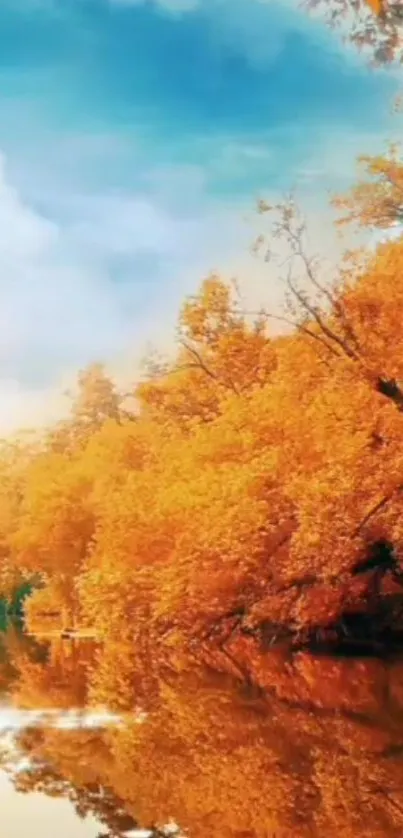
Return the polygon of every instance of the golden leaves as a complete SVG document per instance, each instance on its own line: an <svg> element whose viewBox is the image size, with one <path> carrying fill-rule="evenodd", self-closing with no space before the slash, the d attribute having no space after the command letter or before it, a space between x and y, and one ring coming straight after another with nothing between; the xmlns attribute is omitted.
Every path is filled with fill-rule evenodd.
<svg viewBox="0 0 403 838"><path fill-rule="evenodd" d="M383 230L397 226L402 220L403 168L399 155L400 149L397 144L391 144L385 155L369 156L360 156L359 162L364 171L365 180L360 180L346 195L335 196L332 202L335 208L343 212L337 224L354 223L361 227L377 228Z"/></svg>
<svg viewBox="0 0 403 838"><path fill-rule="evenodd" d="M51 444L31 456L23 470L23 497L7 537L16 565L53 577L47 595L95 627L103 637L118 637L134 613L141 633L145 624L156 633L169 623L195 637L232 608L247 604L255 614L280 616L307 625L319 614L315 590L297 602L278 592L282 586L314 573L323 589L320 623L334 615L339 593L333 595L331 586L356 560L365 532L355 535L371 509L398 484L402 471L400 417L375 389L376 375L399 376L403 357L399 311L403 302L402 246L396 242L381 248L375 259L353 283L343 284L321 322L337 335L345 322L359 344L359 353L352 358L339 345L328 366L317 353L315 343L297 328L294 334L274 340L240 310L235 291L213 276L204 282L198 296L184 304L180 324L188 344L179 350L179 364L160 369L143 384L137 421L113 421L114 387L97 367L81 378L83 405L91 418L85 443L56 452ZM394 498L369 521L399 538L399 497ZM27 606L40 617L42 592ZM381 170L382 160L370 165Z"/></svg>
<svg viewBox="0 0 403 838"><path fill-rule="evenodd" d="M384 9L384 5L383 0L366 0L367 4L368 4L375 15L380 15L383 13Z"/></svg>
<svg viewBox="0 0 403 838"><path fill-rule="evenodd" d="M268 653L263 641L302 630L319 629L338 619L347 601L366 598L368 584L352 586L351 571L373 537L391 538L400 559L403 553L402 494L396 490L403 480L403 432L400 405L381 390L376 382L403 378L401 311L403 307L403 245L401 241L381 247L372 261L331 292L320 310L305 299L293 333L275 340L241 311L230 289L216 277L209 279L181 313L182 343L174 362L152 374L137 391L139 407L136 421L113 419L113 387L88 377L84 405L88 422L77 416L68 430L74 444L56 446L50 437L36 450L6 457L0 464L8 492L0 493L0 532L6 567L38 571L47 585L27 602L27 625L34 630L66 610L95 631L103 646L84 672L54 652L52 660L53 693L42 668L20 665L20 687L31 702L47 689L52 697L89 695L92 701L127 711L140 701L155 713L149 726L114 738L116 764L103 768L119 789L139 795L144 805L165 817L168 799L198 835L207 827L231 836L250 827L255 836L309 834L314 821L323 834L354 834L356 793L342 797L355 775L340 758L333 787L326 785L324 752L306 759L302 740L316 723L299 709L292 718L276 704L276 718L282 720L281 735L254 726L235 705L211 713L214 696L168 694L166 684L204 657L237 677L245 671L283 702L312 701L329 711L336 691L343 711L356 701L376 710L377 688L365 690L358 683L369 679L369 668L349 668L353 678L342 701L343 668L296 657L293 668L275 648ZM335 725L331 729L349 754L352 742ZM325 786L319 815L315 794ZM330 343L316 347L323 333ZM202 715L210 710L211 730ZM383 173L382 160L372 170ZM288 769L291 756L299 768Z"/></svg>

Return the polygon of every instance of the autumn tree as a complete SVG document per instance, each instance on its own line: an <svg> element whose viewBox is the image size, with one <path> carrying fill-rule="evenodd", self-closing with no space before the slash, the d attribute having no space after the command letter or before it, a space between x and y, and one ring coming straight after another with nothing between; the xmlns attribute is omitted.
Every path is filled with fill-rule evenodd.
<svg viewBox="0 0 403 838"><path fill-rule="evenodd" d="M32 462L26 472L18 526L10 539L11 548L15 557L15 565L26 574L39 574L44 583L50 583L56 594L56 600L65 612L64 618L68 624L73 620L77 605L74 581L85 558L93 534L94 520L90 502L91 483L82 469L78 458L46 450Z"/></svg>
<svg viewBox="0 0 403 838"><path fill-rule="evenodd" d="M166 673L181 671L215 653L239 679L251 678L247 660L240 662L235 641L250 635L255 643L273 643L285 636L292 649L324 631L339 631L347 607L354 612L371 610L371 576L355 572L374 542L387 539L399 557L403 548L401 525L402 479L401 432L403 358L399 313L402 301L402 242L387 243L349 270L345 264L330 285L304 247L304 225L294 205L281 208L277 231L291 250L282 271L288 302L286 315L288 334L270 335L271 312L245 313L232 287L213 276L203 283L198 295L186 301L180 316L178 357L139 388L137 420L107 418L103 409L100 423L90 418L85 437L75 447L56 450L47 441L22 470L22 495L8 541L16 568L40 574L48 591L35 593L26 613L38 617L47 600L91 627L104 645L92 670L87 693L92 699L124 710L143 702L155 707Z"/></svg>
<svg viewBox="0 0 403 838"><path fill-rule="evenodd" d="M401 160L399 147L395 145L390 147L388 154L375 156L363 156L358 159L364 170L365 178L357 183L347 194L334 197L333 205L342 213L338 222L339 226L354 223L362 227L384 231L395 228L399 231L403 222L403 164Z"/></svg>
<svg viewBox="0 0 403 838"><path fill-rule="evenodd" d="M202 287L201 297L187 303L182 316L185 339L214 373L213 379L195 361L202 386L213 387L219 409L205 422L196 412L191 423L183 424L183 414L166 411L163 402L152 406L153 380L135 424L102 424L73 458L48 452L29 472L24 510L15 544L21 561L58 579L66 577L80 612L106 645L93 679L93 695L129 706L138 695L153 694L153 684L164 666L181 667L192 646L194 652L207 642L223 644L228 633L254 630L268 622L295 632L337 620L354 588L352 570L376 531L400 545L400 408L399 385L401 355L399 318L401 243L384 245L361 273L342 278L333 288L323 285L312 262L304 256L294 217L288 213L282 221L294 251L291 269L302 268L310 287L301 287L293 272L286 274L286 286L295 309L294 334L269 340L263 330L259 339L228 303L229 293L215 281ZM157 384L165 399L177 371L169 368ZM269 357L263 375L248 367L248 358L260 359ZM226 382L231 369L236 390ZM239 349L232 355L234 335ZM188 378L190 393L196 384Z"/></svg>
<svg viewBox="0 0 403 838"><path fill-rule="evenodd" d="M120 398L112 381L106 374L101 364L94 364L79 374L78 379L78 393L73 405L73 418L79 423L96 428L103 424L108 419L119 419L120 413Z"/></svg>
<svg viewBox="0 0 403 838"><path fill-rule="evenodd" d="M257 314L251 319L243 309L236 283L229 284L216 275L212 275L203 282L198 294L186 300L180 313L177 332L178 352L175 360L157 368L146 382L138 388L137 395L143 408L147 406L184 427L195 422L208 422L219 414L226 397L244 392L262 384L275 366L275 353L267 329L267 323Z"/></svg>
<svg viewBox="0 0 403 838"><path fill-rule="evenodd" d="M125 405L125 395L119 392L111 378L107 374L103 365L99 363L94 363L85 369L79 372L75 390L69 394L72 400L70 414L66 419L59 422L50 431L48 437L48 444L57 452L74 449L83 444L90 438L92 433L103 426L107 421L118 423L124 419L134 419L133 413Z"/></svg>
<svg viewBox="0 0 403 838"><path fill-rule="evenodd" d="M0 447L0 595L9 603L13 602L18 592L24 584L31 579L32 573L25 574L16 561L12 546L12 540L18 526L23 499L26 470L31 466L42 447L40 439L34 434L21 434L20 438L10 438L1 442Z"/></svg>
<svg viewBox="0 0 403 838"><path fill-rule="evenodd" d="M80 770L80 783L108 784L143 822L163 822L172 808L191 834L258 835L364 835L364 807L371 798L371 827L375 836L399 835L400 769L393 761L393 746L401 747L401 670L396 663L394 682L387 682L382 662L342 661L311 654L322 635L353 640L353 617L371 617L373 635L385 630L389 648L402 631L399 572L384 574L375 593L372 570L360 573L376 542L388 543L398 572L403 551L402 370L403 241L384 243L358 263L343 264L330 283L317 260L306 254L304 222L294 206L282 205L275 233L290 250L277 275L285 283L287 333L273 337L268 326L280 315L264 310L253 316L242 310L231 287L213 277L184 305L180 318L178 357L139 387L137 419L91 421L78 446L56 450L46 442L20 469L21 496L5 529L11 566L40 574L46 586L33 595L25 610L33 624L53 604L68 602L99 637L99 648L85 671L55 643L48 668L22 660L14 696L21 702L88 700L133 714L129 724L90 744L80 763L78 742L55 731L36 745L38 759L57 761L61 775ZM206 664L271 697L269 730L265 725L267 705L253 721L232 691L224 697L210 685L205 691L185 678ZM133 710L146 709L148 722L139 725ZM332 765L332 783L326 776L326 765Z"/></svg>
<svg viewBox="0 0 403 838"><path fill-rule="evenodd" d="M321 9L332 27L337 26L347 30L349 40L360 49L365 49L369 51L376 65L381 65L396 61L401 62L403 58L402 41L402 31L403 15L400 0L308 0L305 4L309 10Z"/></svg>

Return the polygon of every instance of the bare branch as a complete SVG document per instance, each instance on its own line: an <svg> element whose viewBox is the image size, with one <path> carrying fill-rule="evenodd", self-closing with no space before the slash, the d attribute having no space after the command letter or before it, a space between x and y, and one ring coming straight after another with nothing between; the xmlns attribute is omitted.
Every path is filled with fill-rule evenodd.
<svg viewBox="0 0 403 838"><path fill-rule="evenodd" d="M305 295L294 285L290 273L287 279L287 286L292 294L298 301L302 307L315 321L324 335L326 336L331 343L335 343L341 348L343 353L353 360L358 360L358 356L355 351L350 348L346 342L327 326L318 307L311 304Z"/></svg>
<svg viewBox="0 0 403 838"><path fill-rule="evenodd" d="M356 353L359 354L359 342L349 321L340 300L318 279L314 267L315 259L308 256L302 242L303 237L306 232L306 222L302 219L297 219L292 198L289 202L289 208L285 207L282 215L282 219L277 228L277 233L285 236L291 248L292 255L300 259L311 284L328 302L331 310L338 318L343 328L346 339L342 339L343 351L348 354L353 352L348 345L348 339L353 345ZM298 299L299 303L306 307L307 299L301 295ZM318 309L312 306L308 313L314 316L318 313ZM295 296L295 288L290 287L291 275L290 271L287 283Z"/></svg>
<svg viewBox="0 0 403 838"><path fill-rule="evenodd" d="M313 259L308 257L302 245L300 238L289 227L288 232L295 242L295 253L302 261L311 284L327 299L332 309L339 318L341 322L346 334L350 339L354 345L357 352L359 351L359 342L350 323L349 322L343 307L339 299L331 293L330 289L321 283L318 279L313 268Z"/></svg>
<svg viewBox="0 0 403 838"><path fill-rule="evenodd" d="M213 380L219 383L220 379L207 365L196 348L192 347L184 338L180 338L179 342L187 352L194 357L196 362L191 366L197 367ZM237 395L239 395L239 391L235 384L232 380L228 379L223 383L227 386Z"/></svg>
<svg viewBox="0 0 403 838"><path fill-rule="evenodd" d="M178 340L185 350L195 358L197 363L194 365L199 367L204 373L214 380L217 380L217 376L209 369L203 360L199 352L193 347L188 344L184 339Z"/></svg>
<svg viewBox="0 0 403 838"><path fill-rule="evenodd" d="M382 498L377 504L375 504L362 520L356 529L353 533L353 537L359 535L362 530L373 516L379 512L387 506L390 501L392 501L396 494L400 494L403 490L403 483L397 487L390 493Z"/></svg>

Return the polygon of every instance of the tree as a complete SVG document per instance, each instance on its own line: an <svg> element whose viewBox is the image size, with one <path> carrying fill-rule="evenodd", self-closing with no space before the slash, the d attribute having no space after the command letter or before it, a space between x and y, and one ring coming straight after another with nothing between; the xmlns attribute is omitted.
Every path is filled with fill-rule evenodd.
<svg viewBox="0 0 403 838"><path fill-rule="evenodd" d="M338 222L339 225L355 223L362 227L384 230L395 228L399 231L403 222L403 165L399 155L399 148L393 144L386 155L372 156L363 156L358 159L363 166L367 178L357 183L348 194L335 197L332 204L343 213Z"/></svg>
<svg viewBox="0 0 403 838"><path fill-rule="evenodd" d="M98 427L109 419L120 420L120 406L121 398L117 392L112 381L105 373L103 365L99 364L94 364L78 374L78 393L73 405L73 419L80 425L89 426L93 429Z"/></svg>
<svg viewBox="0 0 403 838"><path fill-rule="evenodd" d="M29 434L18 438L5 440L0 445L0 595L9 603L14 603L19 591L31 581L31 574L26 575L22 569L18 566L12 546L12 540L18 526L23 500L25 477L28 470L42 449L41 441L34 435Z"/></svg>
<svg viewBox="0 0 403 838"><path fill-rule="evenodd" d="M119 392L111 378L106 374L104 366L99 363L95 363L78 373L76 392L72 394L72 404L70 417L58 423L48 433L48 444L55 452L62 452L68 450L75 450L86 443L93 433L107 423L120 423L124 420L132 421L135 415L124 405L125 395Z"/></svg>
<svg viewBox="0 0 403 838"><path fill-rule="evenodd" d="M179 349L175 361L160 368L136 391L143 409L147 406L159 415L169 419L183 429L196 422L209 422L221 412L223 402L229 395L238 394L263 384L275 366L275 353L267 329L267 323L258 314L251 318L242 308L239 292L235 283L227 284L220 277L212 275L203 282L198 294L186 300L180 312L177 335Z"/></svg>
<svg viewBox="0 0 403 838"><path fill-rule="evenodd" d="M373 56L374 64L379 65L396 61L401 62L403 58L402 41L402 32L403 14L399 0L345 0L308 0L307 7L312 10L323 9L331 26L342 26L347 25L349 40L360 49L368 49Z"/></svg>
<svg viewBox="0 0 403 838"><path fill-rule="evenodd" d="M90 499L91 481L82 469L79 454L71 455L68 451L57 453L46 447L28 465L25 471L23 489L18 522L9 538L10 549L14 558L14 564L25 577L37 574L45 584L49 583L56 595L57 608L64 610L64 622L70 625L75 618L78 606L74 581L87 556L94 530L94 517Z"/></svg>
<svg viewBox="0 0 403 838"><path fill-rule="evenodd" d="M26 603L28 620L39 621L49 607L65 608L95 631L100 645L85 671L55 643L49 668L21 660L14 697L29 702L86 700L130 714L140 708L149 714L143 726L133 715L128 726L86 743L87 755L79 767L81 783L109 785L142 821L162 823L173 812L191 834L256 835L361 835L365 804L370 798L373 835L399 835L400 769L393 761L393 744L400 748L401 670L396 665L393 682L386 681L386 667L378 660L356 660L357 646L367 644L373 658L402 647L401 572L403 561L403 343L400 312L403 306L403 240L386 242L359 259L344 261L330 279L307 250L305 223L294 203L278 206L272 237L260 241L276 267L275 241L281 237L289 256L276 266L285 291L284 312L246 312L231 284L211 276L180 313L177 358L151 373L138 390L137 420L91 419L74 445L55 448L47 436L35 452L10 468L13 505L2 504L8 568L38 574L46 586ZM240 708L234 688L224 699L210 684L203 696L186 678L207 665L244 686L264 690L277 726L268 730ZM38 758L51 760L70 777L81 759L77 739L61 739L53 730L38 745ZM375 546L387 545L395 573L380 574ZM271 334L271 323L287 325L287 332ZM334 779L326 778L326 765L333 766ZM262 202L260 209L266 219L269 208ZM347 649L350 661L337 657Z"/></svg>

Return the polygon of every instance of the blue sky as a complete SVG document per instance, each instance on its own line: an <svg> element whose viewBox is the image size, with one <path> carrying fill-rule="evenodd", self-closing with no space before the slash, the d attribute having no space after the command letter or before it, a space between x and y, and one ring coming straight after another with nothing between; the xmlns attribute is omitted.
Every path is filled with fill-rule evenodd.
<svg viewBox="0 0 403 838"><path fill-rule="evenodd" d="M296 184L307 209L315 240L332 250L333 244L325 209L326 190L347 186L354 172L356 153L380 150L385 139L400 135L402 121L390 114L391 101L398 88L398 73L370 72L362 60L318 19L309 18L293 0L2 0L0 7L0 217L3 233L0 244L0 428L33 421L46 409L51 413L52 393L69 380L77 368L101 358L126 374L148 339L160 344L168 339L179 302L212 269L241 273L245 287L256 296L268 289L247 256L255 198L259 195L278 196Z"/></svg>

